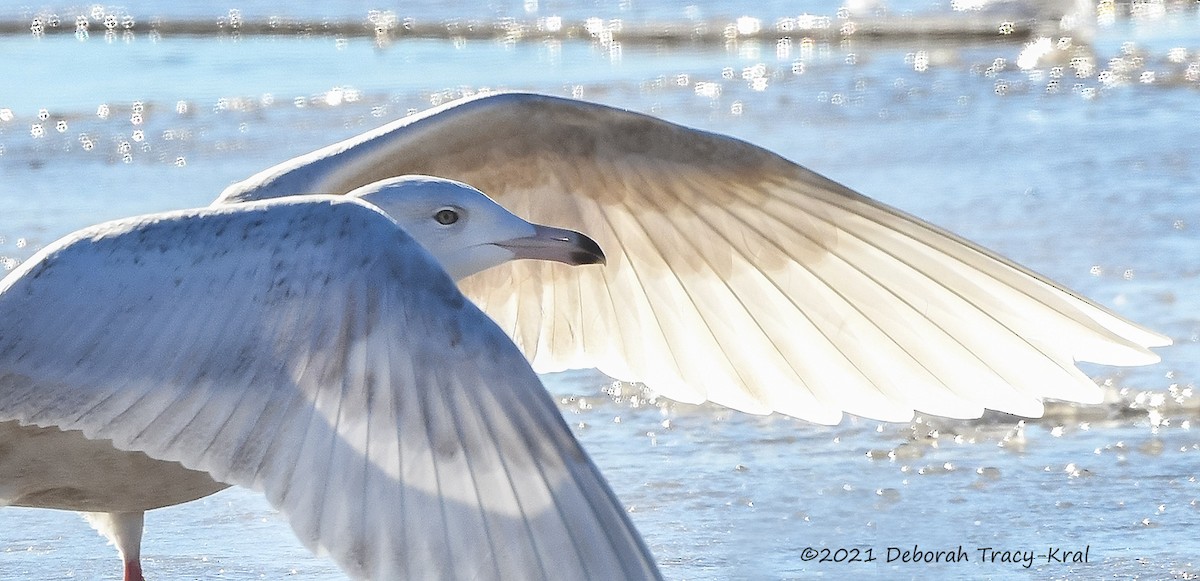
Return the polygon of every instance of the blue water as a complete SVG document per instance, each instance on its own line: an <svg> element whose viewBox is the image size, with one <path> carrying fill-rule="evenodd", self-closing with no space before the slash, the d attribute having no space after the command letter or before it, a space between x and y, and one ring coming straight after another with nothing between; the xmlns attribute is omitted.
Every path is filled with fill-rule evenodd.
<svg viewBox="0 0 1200 581"><path fill-rule="evenodd" d="M644 399L633 385L611 397L607 379L579 371L545 378L565 414L625 505L670 579L778 579L803 577L1006 578L1184 577L1199 574L1200 433L1191 429L1200 407L1191 392L1200 371L1200 84L1186 73L1200 57L1195 8L1170 2L1158 19L1121 18L1097 31L1094 74L1077 78L1069 67L1054 92L1052 65L1025 72L1013 66L1022 44L997 42L818 43L811 52L778 50L774 42L613 48L597 42L402 40L378 48L370 38L294 37L119 37L0 36L0 261L10 266L64 233L105 219L209 203L221 188L264 167L466 92L489 88L525 89L594 99L748 139L879 199L987 245L1176 340L1159 365L1138 369L1085 368L1110 391L1106 405L1051 407L1046 418L1025 422L998 414L972 423L923 418L907 425L848 419L833 427ZM191 504L149 513L143 553L148 576L160 579L342 579L335 566L301 548L284 521L253 493L233 489ZM73 513L7 508L0 511L0 579L120 578L115 553ZM437 19L593 15L676 21L697 17L684 2L540 2L532 13L523 2L406 4L402 12ZM361 18L374 6L359 2L277 4L263 0L237 3L244 15ZM802 11L834 15L835 3L707 3L698 8L705 19L751 15L769 19ZM981 563L983 547L1012 551L1088 551L1089 563ZM228 13L199 3L126 2L135 17L220 18ZM887 563L888 547L911 550L966 550L970 563ZM873 551L874 563L809 562L808 547L836 558L838 548ZM1128 79L1105 83L1099 73L1126 66ZM21 19L21 9L0 9L0 18ZM914 68L916 54L929 56L927 70ZM946 12L946 2L910 7ZM1152 423L1151 407L1166 420Z"/></svg>

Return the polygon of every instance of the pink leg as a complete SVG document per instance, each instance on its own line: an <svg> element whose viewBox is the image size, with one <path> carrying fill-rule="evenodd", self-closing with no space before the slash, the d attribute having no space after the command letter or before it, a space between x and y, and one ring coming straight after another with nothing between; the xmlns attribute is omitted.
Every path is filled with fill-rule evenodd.
<svg viewBox="0 0 1200 581"><path fill-rule="evenodd" d="M145 581L140 564L139 560L133 560L131 561L125 561L124 566L124 581Z"/></svg>

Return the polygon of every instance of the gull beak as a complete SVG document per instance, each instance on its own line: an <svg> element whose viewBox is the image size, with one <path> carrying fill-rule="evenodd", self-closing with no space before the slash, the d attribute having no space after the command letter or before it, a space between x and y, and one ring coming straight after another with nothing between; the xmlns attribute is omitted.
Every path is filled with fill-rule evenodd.
<svg viewBox="0 0 1200 581"><path fill-rule="evenodd" d="M574 266L590 264L606 264L606 258L600 246L591 238L581 233L569 230L538 225L534 225L535 235L494 243L495 245L507 249L513 253L515 259L531 259L555 261Z"/></svg>

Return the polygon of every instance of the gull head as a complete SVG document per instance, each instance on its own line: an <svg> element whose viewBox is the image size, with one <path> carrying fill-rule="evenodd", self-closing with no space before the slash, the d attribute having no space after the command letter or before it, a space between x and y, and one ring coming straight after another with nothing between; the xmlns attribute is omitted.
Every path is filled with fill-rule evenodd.
<svg viewBox="0 0 1200 581"><path fill-rule="evenodd" d="M512 260L531 259L554 261L570 265L603 264L606 259L599 245L589 237L578 232L530 223L506 210L478 189L457 181L429 176L411 175L374 182L348 193L384 211L436 258L447 272L457 280Z"/></svg>

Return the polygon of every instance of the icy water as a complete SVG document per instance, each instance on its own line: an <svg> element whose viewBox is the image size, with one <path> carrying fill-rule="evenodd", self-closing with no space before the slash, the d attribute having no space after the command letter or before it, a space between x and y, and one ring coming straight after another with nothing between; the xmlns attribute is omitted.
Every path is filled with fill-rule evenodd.
<svg viewBox="0 0 1200 581"><path fill-rule="evenodd" d="M1051 405L1046 418L1026 421L998 414L968 422L921 417L907 425L848 418L834 428L655 400L639 390L584 371L545 377L566 417L631 514L669 579L910 578L1193 578L1200 573L1200 428L1193 388L1200 371L1200 24L1193 2L1107 3L1092 48L1024 70L1016 64L1024 43L1003 39L802 40L802 33L720 41L620 42L619 23L723 23L750 14L768 31L805 10L842 26L835 2L714 3L613 1L409 3L382 17L368 2L273 2L254 0L216 9L202 3L130 2L123 6L0 6L0 19L24 31L0 37L0 258L7 269L70 230L115 217L208 204L225 185L267 166L465 93L502 88L580 96L746 139L1005 254L1174 339L1158 366L1125 370L1090 366L1086 369L1110 394L1104 406ZM253 493L231 489L198 502L149 513L142 560L151 579L342 579L336 566L303 550L279 515ZM0 579L118 579L116 553L74 513L8 508L0 510ZM228 23L275 17L297 21L518 21L534 28L517 37L485 39L324 34L241 34ZM872 16L899 21L930 15L960 17L943 2L898 2ZM568 24L599 16L595 37L538 36L536 24L556 15ZM904 562L912 549L966 554L966 562L936 564ZM210 23L213 34L173 34L175 21ZM54 17L71 31L33 35L29 25ZM124 26L126 15L135 23L158 22L156 31ZM74 33L79 17L88 23L87 34Z"/></svg>

